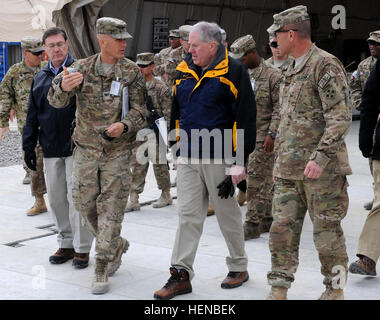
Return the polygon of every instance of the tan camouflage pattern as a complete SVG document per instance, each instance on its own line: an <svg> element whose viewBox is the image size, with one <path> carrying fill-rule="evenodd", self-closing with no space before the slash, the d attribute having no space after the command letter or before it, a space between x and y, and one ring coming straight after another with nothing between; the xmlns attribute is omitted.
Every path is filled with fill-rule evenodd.
<svg viewBox="0 0 380 320"><path fill-rule="evenodd" d="M229 49L229 55L234 59L241 59L244 55L245 53L250 51L251 50L256 48L256 43L252 36L253 35L245 35L235 40Z"/></svg>
<svg viewBox="0 0 380 320"><path fill-rule="evenodd" d="M159 53L156 54L154 59L155 65L155 67L153 71L154 73L154 75L162 77L165 73L165 65L167 62L168 57L169 59L170 54L173 50L173 48L171 47L170 47L162 49Z"/></svg>
<svg viewBox="0 0 380 320"><path fill-rule="evenodd" d="M171 51L169 58L166 63L164 68L165 70L166 81L168 85L173 86L174 86L177 72L176 68L182 60L184 60L187 54L184 51L182 46L181 46Z"/></svg>
<svg viewBox="0 0 380 320"><path fill-rule="evenodd" d="M130 161L137 131L147 126L146 118L147 114L145 81L137 65L126 58L119 59L113 70L108 76L103 73L100 53L86 59L76 61L72 67L83 74L84 79L81 85L69 93L62 91L60 86L63 74L59 74L53 81L48 97L50 104L59 108L64 107L72 96L76 95L77 100L76 121L76 126L73 137L76 147L74 151L73 190L73 200L76 210L81 213L86 225L96 238L96 244L97 258L110 261L114 258L120 239L121 224L128 196L131 179L130 166ZM110 125L120 121L128 125L128 132L111 141L107 141L99 135ZM128 86L129 100L129 111L125 118L121 121L122 103L122 89ZM119 95L110 95L111 81L120 81Z"/></svg>
<svg viewBox="0 0 380 320"><path fill-rule="evenodd" d="M346 76L343 66L337 58L320 49L313 44L300 65L294 70L292 65L285 75L280 87L280 122L275 143L276 158L274 168L274 176L286 179L299 180L304 180L304 170L309 160L313 160L324 169L320 179L326 179L334 175L347 175L352 173L349 163L346 146L344 139L350 127L352 115L349 103L349 94Z"/></svg>
<svg viewBox="0 0 380 320"><path fill-rule="evenodd" d="M189 39L189 35L191 31L193 26L191 25L183 25L179 27L179 32L180 38L186 41L190 40Z"/></svg>
<svg viewBox="0 0 380 320"><path fill-rule="evenodd" d="M374 66L377 60L375 57L370 56L361 62L358 66L357 70L352 74L350 82L351 95L351 99L354 106L357 110L360 110L361 101L364 88L370 74L370 73Z"/></svg>
<svg viewBox="0 0 380 320"><path fill-rule="evenodd" d="M370 40L374 41L378 43L380 43L380 31L374 31L369 34L369 39L368 37L367 41Z"/></svg>
<svg viewBox="0 0 380 320"><path fill-rule="evenodd" d="M279 98L279 90L282 77L281 72L277 69L269 65L262 59L261 63L256 69L248 70L251 80L255 80L254 91L257 111L256 124L256 146L254 151L250 154L247 169L247 206L246 221L259 224L264 217L271 217L273 177L274 154L268 155L264 152L263 144L266 136L271 132L276 134L279 123L279 115L280 111Z"/></svg>
<svg viewBox="0 0 380 320"><path fill-rule="evenodd" d="M280 29L284 26L290 24L296 23L310 19L308 14L307 11L307 7L303 5L299 5L288 9L281 12L277 14L274 14L273 17L274 22L267 30L267 32L271 34Z"/></svg>
<svg viewBox="0 0 380 320"><path fill-rule="evenodd" d="M294 63L294 59L290 57L282 64L280 68L277 68L274 63L274 59L273 56L264 61L268 64L274 67L275 68L279 69L281 72L283 76L287 70L288 69L290 65Z"/></svg>
<svg viewBox="0 0 380 320"><path fill-rule="evenodd" d="M247 189L246 194L247 204L246 221L258 224L263 221L264 218L271 219L272 215L273 181L274 152L269 155L264 152L263 143L261 140L260 142L256 142L255 150L250 154L247 167Z"/></svg>
<svg viewBox="0 0 380 320"><path fill-rule="evenodd" d="M35 149L36 157L36 171L29 169L24 161L23 162L23 167L25 171L29 173L30 180L31 194L32 196L37 198L41 197L45 194L47 193L44 174L43 157L43 153L42 148L39 143L38 141ZM23 151L23 155L24 157L24 153Z"/></svg>
<svg viewBox="0 0 380 320"><path fill-rule="evenodd" d="M45 50L42 43L41 39L36 38L34 37L28 36L21 39L21 48L29 51L34 53L35 52L40 52Z"/></svg>
<svg viewBox="0 0 380 320"><path fill-rule="evenodd" d="M319 255L321 266L321 272L324 277L323 283L327 286L331 286L333 277L337 276L332 271L335 266L342 266L347 271L348 256L346 252L345 239L341 225L341 221L346 215L348 208L347 180L345 176L333 175L327 179L285 180L287 179L276 178L274 190L273 205L273 222L270 230L269 245L272 256L272 267L267 276L270 285L289 288L294 280L294 275L298 266L298 251L303 223L306 212L308 211L313 224L313 231L314 243Z"/></svg>
<svg viewBox="0 0 380 320"><path fill-rule="evenodd" d="M154 62L154 58L155 56L154 54L149 52L144 52L146 53L141 53L137 55L137 59L136 64L141 65L149 65L150 63Z"/></svg>
<svg viewBox="0 0 380 320"><path fill-rule="evenodd" d="M169 30L169 37L178 38L180 37L179 29L171 29L173 30Z"/></svg>
<svg viewBox="0 0 380 320"><path fill-rule="evenodd" d="M11 67L0 84L0 128L8 126L9 122L10 111L13 107L15 111L17 119L18 129L21 133L26 121L30 91L34 76L48 63L44 60L39 67L34 70L30 68L23 61L11 66Z"/></svg>
<svg viewBox="0 0 380 320"><path fill-rule="evenodd" d="M171 89L162 81L154 78L150 81L146 82L146 87L149 95L152 99L152 102L158 114L165 117L168 129L169 129L170 119L170 115L172 100ZM153 163L153 168L158 187L161 191L170 188L170 176L166 161L166 150L161 150L161 154L160 156L159 144L155 137L149 140L149 143L153 143L156 151L156 157L152 158L146 149L145 157L150 156L149 160ZM141 164L137 161L136 156L137 149L143 143L140 143L134 148L133 153L131 166L132 170L132 177L131 192L143 193L146 175L149 167L149 162L145 164Z"/></svg>
<svg viewBox="0 0 380 320"><path fill-rule="evenodd" d="M114 38L117 39L123 39L132 38L132 37L127 31L127 24L122 20L115 18L107 17L103 17L99 19L98 19L96 23L96 33L99 34L104 34L109 35Z"/></svg>

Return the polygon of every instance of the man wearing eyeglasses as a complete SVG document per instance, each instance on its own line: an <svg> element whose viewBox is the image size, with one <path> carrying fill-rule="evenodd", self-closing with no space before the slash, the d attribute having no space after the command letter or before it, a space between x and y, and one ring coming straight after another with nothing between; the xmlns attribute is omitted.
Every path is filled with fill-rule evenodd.
<svg viewBox="0 0 380 320"><path fill-rule="evenodd" d="M282 53L280 49L278 47L278 43L273 39L275 38L274 34L269 34L269 46L271 50L272 53L272 57L271 57L265 61L267 63L273 66L278 69L284 74L288 68L290 64L294 63L293 62L293 59L286 54Z"/></svg>
<svg viewBox="0 0 380 320"><path fill-rule="evenodd" d="M371 71L374 67L377 60L380 56L380 31L374 31L369 34L367 41L371 55L360 63L356 71L352 75L350 83L351 95L352 102L354 106L357 110L360 110L364 88L369 76ZM367 210L372 210L373 200L364 204L364 208ZM373 172L372 167L372 159L373 158L369 157L369 164L371 173Z"/></svg>
<svg viewBox="0 0 380 320"><path fill-rule="evenodd" d="M8 122L11 109L13 108L16 112L18 128L21 133L26 121L30 90L34 76L37 74L46 63L44 60L44 50L41 40L30 36L21 39L21 46L24 58L22 62L17 63L10 68L0 85L0 141L4 132L9 131ZM46 205L44 198L44 194L46 194L46 188L43 169L43 158L41 146L37 143L35 150L37 160L36 171L30 170L24 162L23 165L26 172L26 175L23 181L24 184L31 184L31 192L35 200L34 206L27 211L27 216L34 216L48 211Z"/></svg>
<svg viewBox="0 0 380 320"><path fill-rule="evenodd" d="M352 116L349 101L349 91L344 67L336 57L318 48L311 40L311 28L306 6L297 6L274 15L274 23L267 31L273 33L281 51L296 58L285 74L280 89L281 118L275 142L275 152L276 156L273 175L275 179L272 214L274 219L270 230L269 243L272 266L267 276L271 291L267 299L287 299L287 292L294 280L294 275L298 266L298 254L303 222L308 210L313 226L314 243L318 252L324 284L326 289L320 297L321 300L344 299L343 290L347 274L348 259L341 221L345 216L348 208L347 175L352 173L349 163L347 151L344 139L348 132Z"/></svg>
<svg viewBox="0 0 380 320"><path fill-rule="evenodd" d="M153 70L155 69L154 54L149 52L138 54L136 62L145 79L149 102L148 107L153 109L158 117L165 117L167 128L169 125L169 119L172 101L171 90L167 84L153 76ZM161 195L159 199L152 204L152 208L161 208L172 204L172 198L170 194L170 174L168 168L166 157L166 149L160 151L158 142L160 138L156 129L157 127L155 123L150 123L150 129L155 130L155 136L148 140L148 144L153 142L156 155L155 159L148 153L149 160L153 163L153 168L158 187L161 191ZM137 156L137 152L142 143L140 141L133 150L132 162L131 166L132 170L132 180L129 200L127 204L126 211L127 212L140 210L139 198L139 194L143 192L146 176L149 166L149 161L144 164L140 163ZM152 118L152 122L157 119ZM162 145L166 145L161 141Z"/></svg>
<svg viewBox="0 0 380 320"><path fill-rule="evenodd" d="M75 117L76 107L76 101L75 97L69 101L66 108L62 110L57 110L50 105L47 99L47 95L52 81L56 74L60 73L64 67L68 67L75 61L68 52L68 42L66 32L59 28L54 27L45 31L43 38L43 43L50 61L35 77L32 83L26 121L23 131L23 149L25 153L25 162L31 170L36 170L36 155L34 151L35 146L39 140L43 153L43 159L46 175L47 192L50 206L58 231L57 240L59 248L49 259L50 264L61 264L73 259L72 264L74 268L80 269L88 267L90 249L93 238L90 232L82 225L79 213L74 209L72 197L72 180L73 160L71 144L71 126Z"/></svg>

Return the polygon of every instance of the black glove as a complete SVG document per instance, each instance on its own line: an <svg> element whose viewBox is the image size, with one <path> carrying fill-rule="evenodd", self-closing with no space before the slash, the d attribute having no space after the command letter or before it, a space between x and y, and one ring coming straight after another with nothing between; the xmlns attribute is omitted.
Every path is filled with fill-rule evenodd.
<svg viewBox="0 0 380 320"><path fill-rule="evenodd" d="M102 138L108 141L112 141L114 138L115 137L110 137L105 130L101 133Z"/></svg>
<svg viewBox="0 0 380 320"><path fill-rule="evenodd" d="M247 184L246 180L243 180L237 184L237 187L244 193L246 193L247 188Z"/></svg>
<svg viewBox="0 0 380 320"><path fill-rule="evenodd" d="M223 198L227 199L230 195L232 198L235 192L234 185L233 185L231 176L230 175L226 177L217 187L219 189L218 196L220 196L223 200Z"/></svg>
<svg viewBox="0 0 380 320"><path fill-rule="evenodd" d="M34 171L36 171L36 162L37 162L36 158L36 154L34 150L33 150L28 149L24 151L24 160L28 168Z"/></svg>

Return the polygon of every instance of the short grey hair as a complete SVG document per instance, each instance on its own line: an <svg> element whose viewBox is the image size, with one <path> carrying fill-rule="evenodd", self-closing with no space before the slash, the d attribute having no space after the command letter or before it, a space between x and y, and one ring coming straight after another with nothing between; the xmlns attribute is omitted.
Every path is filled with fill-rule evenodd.
<svg viewBox="0 0 380 320"><path fill-rule="evenodd" d="M223 45L223 40L222 31L218 24L204 21L201 21L194 25L192 29L191 28L191 32L198 31L200 34L200 40L203 42L208 42L215 41L219 44Z"/></svg>

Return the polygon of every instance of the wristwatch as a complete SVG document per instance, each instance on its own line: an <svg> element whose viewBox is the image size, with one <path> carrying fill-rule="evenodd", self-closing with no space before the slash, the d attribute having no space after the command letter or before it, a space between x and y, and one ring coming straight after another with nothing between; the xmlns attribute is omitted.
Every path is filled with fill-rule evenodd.
<svg viewBox="0 0 380 320"><path fill-rule="evenodd" d="M274 140L276 137L276 133L270 132L267 134Z"/></svg>

